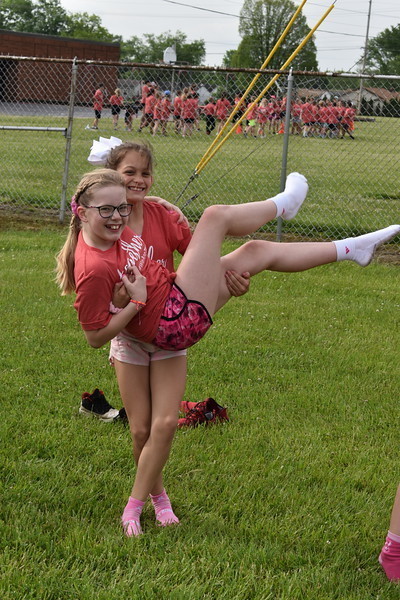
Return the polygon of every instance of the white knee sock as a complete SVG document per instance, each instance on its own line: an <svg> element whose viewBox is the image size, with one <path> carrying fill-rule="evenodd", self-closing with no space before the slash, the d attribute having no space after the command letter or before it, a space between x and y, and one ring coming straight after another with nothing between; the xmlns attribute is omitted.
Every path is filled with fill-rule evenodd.
<svg viewBox="0 0 400 600"><path fill-rule="evenodd" d="M342 240L334 241L337 252L337 261L347 260L351 260L362 266L366 266L370 263L377 248L384 243L389 241L400 233L400 225L393 225L383 229L353 238L349 238Z"/></svg>
<svg viewBox="0 0 400 600"><path fill-rule="evenodd" d="M290 220L296 215L306 197L308 190L308 186L307 179L302 175L296 172L293 172L287 177L284 191L271 199L277 205L277 212L276 217L281 217L285 220Z"/></svg>

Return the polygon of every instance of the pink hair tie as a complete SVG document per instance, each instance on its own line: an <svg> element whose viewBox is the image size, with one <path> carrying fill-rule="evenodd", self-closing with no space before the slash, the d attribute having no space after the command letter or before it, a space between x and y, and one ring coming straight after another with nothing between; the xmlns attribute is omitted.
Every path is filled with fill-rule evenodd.
<svg viewBox="0 0 400 600"><path fill-rule="evenodd" d="M75 195L73 196L72 197L71 202L70 207L71 205L71 210L74 215L79 218L77 209L78 207L78 205L75 199Z"/></svg>

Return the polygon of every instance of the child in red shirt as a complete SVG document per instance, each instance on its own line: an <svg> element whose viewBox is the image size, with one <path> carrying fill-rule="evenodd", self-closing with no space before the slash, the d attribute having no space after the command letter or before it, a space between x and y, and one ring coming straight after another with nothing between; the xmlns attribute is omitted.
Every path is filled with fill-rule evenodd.
<svg viewBox="0 0 400 600"><path fill-rule="evenodd" d="M248 111L247 114L247 122L248 124L245 130L244 136L250 135L257 138L256 131L256 122L258 111L258 107L255 101L255 97L253 97L250 102L247 106Z"/></svg>
<svg viewBox="0 0 400 600"><path fill-rule="evenodd" d="M101 119L104 100L104 95L105 89L103 83L99 83L99 88L95 91L94 96L94 102L93 107L95 115L91 128L94 129L98 129L99 120Z"/></svg>
<svg viewBox="0 0 400 600"><path fill-rule="evenodd" d="M171 114L173 110L171 106L170 91L166 90L162 99L161 104L161 126L163 135L167 135L167 125Z"/></svg>
<svg viewBox="0 0 400 600"><path fill-rule="evenodd" d="M179 90L177 90L176 96L173 103L173 117L175 125L174 129L176 134L180 133L180 130L182 126L181 116L182 106L182 92Z"/></svg>
<svg viewBox="0 0 400 600"><path fill-rule="evenodd" d="M266 98L263 98L261 101L257 111L257 122L259 126L258 133L259 137L265 138L265 126L268 121L269 111L268 102Z"/></svg>
<svg viewBox="0 0 400 600"><path fill-rule="evenodd" d="M206 135L210 135L215 128L215 119L216 107L214 99L210 97L207 104L202 107L202 111L205 116L206 122Z"/></svg>
<svg viewBox="0 0 400 600"><path fill-rule="evenodd" d="M152 130L152 134L155 135L161 123L162 115L162 95L159 91L155 91L155 102L153 108L153 116L154 124Z"/></svg>
<svg viewBox="0 0 400 600"><path fill-rule="evenodd" d="M142 117L138 131L141 132L143 128L148 126L152 129L154 122L154 108L157 101L154 89L150 88L147 95L145 99L144 107L144 111Z"/></svg>
<svg viewBox="0 0 400 600"><path fill-rule="evenodd" d="M216 101L216 110L215 112L218 123L217 133L219 133L223 127L228 118L231 106L226 94L222 94L220 98Z"/></svg>
<svg viewBox="0 0 400 600"><path fill-rule="evenodd" d="M334 242L296 243L283 244L254 239L226 256L220 257L221 244L225 235L244 236L276 216L288 219L295 217L307 193L308 186L304 177L296 173L288 175L285 190L272 199L240 205L213 206L206 209L198 224L189 247L174 277L160 265L150 260L143 239L126 226L131 210L126 200L126 182L117 172L106 169L85 175L77 189L72 205L73 214L68 239L58 257L57 279L63 292L78 291L75 304L88 342L98 348L124 330L136 338L166 350L181 350L197 342L211 326L212 316L229 300L230 294L222 285L225 271L232 269L242 271L245 266L253 275L266 269L286 272L303 270L341 260L352 260L363 266L369 264L376 247L400 233L400 225L362 236ZM156 427L148 447L145 443L139 456L134 486L122 517L125 532L128 536L141 534L140 515L147 497L158 481L169 452L176 423L169 422L163 427ZM122 281L131 301L119 312L115 314L109 312L109 302L114 286ZM170 371L161 369L163 387ZM126 388L132 387L129 378L124 377ZM174 517L169 504L169 520Z"/></svg>
<svg viewBox="0 0 400 600"><path fill-rule="evenodd" d="M198 117L198 100L196 94L192 92L188 92L187 96L182 102L182 111L181 113L183 122L183 126L182 137L187 137L191 135Z"/></svg>
<svg viewBox="0 0 400 600"><path fill-rule="evenodd" d="M113 127L115 131L118 127L118 121L120 112L123 105L124 99L119 88L116 88L113 95L110 98L111 113L113 120Z"/></svg>
<svg viewBox="0 0 400 600"><path fill-rule="evenodd" d="M343 106L344 110L342 117L341 123L342 131L342 137L344 137L346 132L350 137L351 139L355 139L352 133L354 129L354 120L356 112L353 106L351 100L346 103L348 104Z"/></svg>

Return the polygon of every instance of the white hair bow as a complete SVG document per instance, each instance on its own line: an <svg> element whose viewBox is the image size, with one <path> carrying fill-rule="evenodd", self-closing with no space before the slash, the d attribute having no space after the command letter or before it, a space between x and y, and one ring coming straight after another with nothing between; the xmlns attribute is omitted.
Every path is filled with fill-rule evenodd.
<svg viewBox="0 0 400 600"><path fill-rule="evenodd" d="M100 136L99 141L94 140L91 148L89 156L87 160L93 165L104 165L108 157L110 150L122 144L122 140L111 135L110 139L101 137Z"/></svg>

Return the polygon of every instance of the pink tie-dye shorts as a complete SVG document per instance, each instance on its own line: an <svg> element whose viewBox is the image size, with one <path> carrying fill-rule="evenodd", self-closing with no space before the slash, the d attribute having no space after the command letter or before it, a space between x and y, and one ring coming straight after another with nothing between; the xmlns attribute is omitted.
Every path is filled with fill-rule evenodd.
<svg viewBox="0 0 400 600"><path fill-rule="evenodd" d="M202 303L188 299L182 290L175 284L173 284L170 294L166 301L159 325L157 333L152 343L160 348L167 350L179 350L188 348L200 340L208 330L212 324L212 319L208 311Z"/></svg>

